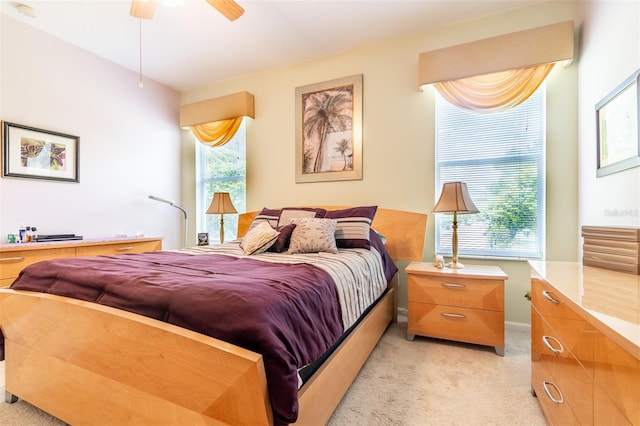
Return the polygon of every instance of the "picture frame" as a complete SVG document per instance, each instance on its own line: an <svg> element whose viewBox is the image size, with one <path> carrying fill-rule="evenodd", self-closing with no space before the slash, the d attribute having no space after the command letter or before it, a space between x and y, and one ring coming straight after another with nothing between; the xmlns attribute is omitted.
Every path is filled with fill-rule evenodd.
<svg viewBox="0 0 640 426"><path fill-rule="evenodd" d="M209 244L209 237L208 232L199 232L201 233L197 233L197 238L198 246L208 246Z"/></svg>
<svg viewBox="0 0 640 426"><path fill-rule="evenodd" d="M79 137L58 132L46 130L4 121L3 126L3 147L2 151L3 165L3 177L10 177L71 182L79 183Z"/></svg>
<svg viewBox="0 0 640 426"><path fill-rule="evenodd" d="M639 118L640 102L640 69L619 85L596 105L597 143L597 178L640 166L640 122Z"/></svg>
<svg viewBox="0 0 640 426"><path fill-rule="evenodd" d="M358 180L362 180L362 74L340 78L295 88L296 134L295 160L296 174L296 183Z"/></svg>

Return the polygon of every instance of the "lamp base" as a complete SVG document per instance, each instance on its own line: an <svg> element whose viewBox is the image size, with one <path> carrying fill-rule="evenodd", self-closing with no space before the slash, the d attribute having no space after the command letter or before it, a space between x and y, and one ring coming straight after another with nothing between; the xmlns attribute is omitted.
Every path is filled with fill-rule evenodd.
<svg viewBox="0 0 640 426"><path fill-rule="evenodd" d="M452 269L464 269L465 267L463 264L457 261L453 261L446 264L446 267Z"/></svg>

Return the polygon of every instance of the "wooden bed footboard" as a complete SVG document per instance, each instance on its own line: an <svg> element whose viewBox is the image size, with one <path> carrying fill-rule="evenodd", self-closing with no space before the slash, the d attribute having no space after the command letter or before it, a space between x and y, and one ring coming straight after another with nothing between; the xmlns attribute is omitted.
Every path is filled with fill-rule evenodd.
<svg viewBox="0 0 640 426"><path fill-rule="evenodd" d="M0 293L0 322L5 339L6 365L6 390L70 424L94 424L98 418L101 424L134 424L139 425L178 424L186 425L233 424L272 424L272 416L263 363L260 355L216 339L153 319L96 304L53 295L2 289Z"/></svg>

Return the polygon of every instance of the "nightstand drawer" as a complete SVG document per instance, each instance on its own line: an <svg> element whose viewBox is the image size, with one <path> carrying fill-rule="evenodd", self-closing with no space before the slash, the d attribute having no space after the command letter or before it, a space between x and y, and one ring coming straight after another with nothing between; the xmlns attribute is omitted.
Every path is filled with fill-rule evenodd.
<svg viewBox="0 0 640 426"><path fill-rule="evenodd" d="M460 278L456 277L440 277L409 274L407 278L408 286L408 301L415 302L453 306L499 311L503 310L504 302L504 281L500 280Z"/></svg>
<svg viewBox="0 0 640 426"><path fill-rule="evenodd" d="M421 303L409 302L408 311L408 333L437 338L474 343L489 346L504 347L504 312L500 311L483 310Z"/></svg>

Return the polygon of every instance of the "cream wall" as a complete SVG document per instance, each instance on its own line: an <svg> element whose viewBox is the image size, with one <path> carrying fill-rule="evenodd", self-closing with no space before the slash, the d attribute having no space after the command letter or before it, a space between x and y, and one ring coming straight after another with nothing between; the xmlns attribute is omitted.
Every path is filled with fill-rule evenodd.
<svg viewBox="0 0 640 426"><path fill-rule="evenodd" d="M435 204L434 161L434 122L433 89L420 92L417 85L418 54L423 51L519 30L577 18L577 2L549 2L532 7L430 31L334 55L241 77L224 83L184 93L180 102L184 104L245 90L255 95L256 118L249 123L247 134L247 205L249 210L288 205L319 204L375 204L389 208L429 213ZM295 134L294 95L296 87L347 76L363 73L363 179L358 181L295 184ZM547 258L575 261L577 241L577 89L578 67L574 64L568 67L556 67L548 80L547 185ZM529 271L525 261L487 261L462 259L466 263L498 263L510 276L506 291L506 319L511 322L530 323L530 306L523 296L529 288ZM183 132L183 203L193 210L193 142ZM430 261L434 257L433 223L428 228L425 259ZM405 275L401 274L400 307L406 306Z"/></svg>
<svg viewBox="0 0 640 426"><path fill-rule="evenodd" d="M147 235L164 237L164 248L175 248L182 245L182 213L168 205L149 200L146 195L152 194L169 199L180 199L180 134L178 126L179 93L147 79L143 89L138 88L138 75L4 14L0 14L1 33L0 119L7 121L43 129L79 136L79 183L56 182L30 179L0 178L0 242L5 243L7 234L16 230L21 223L36 226L41 234L75 233L86 238L110 237L123 233L131 235L141 232Z"/></svg>
<svg viewBox="0 0 640 426"><path fill-rule="evenodd" d="M579 64L580 77L579 94L580 98L579 157L579 199L579 225L622 226L640 227L640 167L597 178L596 173L596 138L595 105L634 72L640 68L640 0L615 1L586 1L581 7L584 23L581 42L582 53Z"/></svg>

